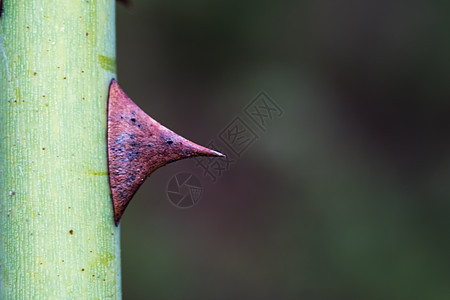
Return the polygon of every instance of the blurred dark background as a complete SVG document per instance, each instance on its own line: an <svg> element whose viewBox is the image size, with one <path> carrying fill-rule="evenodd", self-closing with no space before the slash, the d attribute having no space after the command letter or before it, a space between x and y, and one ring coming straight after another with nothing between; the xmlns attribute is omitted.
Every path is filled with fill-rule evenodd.
<svg viewBox="0 0 450 300"><path fill-rule="evenodd" d="M204 145L214 141L220 144L220 134L237 116L258 138L238 157L224 147L232 162L215 182L191 159L171 164L156 171L138 192L122 219L122 259L124 299L435 299L450 299L450 34L449 1L321 1L235 1L197 0L193 1L135 0L132 10L117 7L117 59L120 84L132 99L154 118L185 137ZM178 209L169 202L166 194L168 181L178 172L190 172L202 182L203 194L197 205L188 209ZM284 112L267 121L263 130L245 114L244 109L263 89Z"/></svg>

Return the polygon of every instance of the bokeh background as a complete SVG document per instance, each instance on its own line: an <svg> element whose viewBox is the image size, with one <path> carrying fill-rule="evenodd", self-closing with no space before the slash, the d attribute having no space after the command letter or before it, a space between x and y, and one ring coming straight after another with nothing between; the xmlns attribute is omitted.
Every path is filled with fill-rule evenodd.
<svg viewBox="0 0 450 300"><path fill-rule="evenodd" d="M133 9L117 8L117 57L119 82L132 99L154 118L184 136L201 144L217 139L219 133L238 115L259 137L242 153L214 184L193 159L171 164L156 171L138 192L122 219L122 259L124 299L368 299L450 299L450 31L449 4L444 1L341 1L196 0L192 1L134 0ZM178 172L190 172L199 178L203 187L202 199L191 209L178 209L167 200L168 181ZM263 89L284 111L281 117L272 119L264 132L245 116L243 109Z"/></svg>

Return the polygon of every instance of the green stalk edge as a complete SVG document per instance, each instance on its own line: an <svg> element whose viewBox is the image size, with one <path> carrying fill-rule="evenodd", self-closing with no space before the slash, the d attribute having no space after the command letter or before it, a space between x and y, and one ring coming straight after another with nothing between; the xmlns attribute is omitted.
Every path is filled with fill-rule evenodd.
<svg viewBox="0 0 450 300"><path fill-rule="evenodd" d="M120 248L119 228L114 225L108 178L106 133L107 119L107 98L109 83L115 75L115 0L3 0L4 12L0 21L0 299L121 299Z"/></svg>

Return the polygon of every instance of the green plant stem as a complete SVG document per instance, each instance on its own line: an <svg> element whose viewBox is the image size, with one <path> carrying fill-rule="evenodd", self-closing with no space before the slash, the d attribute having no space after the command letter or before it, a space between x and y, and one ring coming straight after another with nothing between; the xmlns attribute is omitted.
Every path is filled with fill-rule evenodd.
<svg viewBox="0 0 450 300"><path fill-rule="evenodd" d="M115 0L4 0L4 13L0 20L0 226L0 295L2 299L120 299L121 293L119 229L114 224L108 177L106 149L106 115L108 86L115 73Z"/></svg>

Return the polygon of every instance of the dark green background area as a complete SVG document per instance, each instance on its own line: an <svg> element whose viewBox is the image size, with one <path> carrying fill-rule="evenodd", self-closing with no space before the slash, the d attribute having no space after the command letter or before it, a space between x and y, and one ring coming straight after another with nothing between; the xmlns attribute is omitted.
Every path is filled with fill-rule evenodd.
<svg viewBox="0 0 450 300"><path fill-rule="evenodd" d="M200 0L196 1L134 0L134 7L129 11L119 5L117 20L117 55L119 83L132 99L154 118L178 133L200 144L208 144L238 115L260 136L215 184L190 159L171 164L155 172L138 192L121 221L124 299L363 299L450 299L450 30L449 5L431 1L229 1ZM204 189L201 201L190 209L177 209L166 199L168 181L178 172L190 172L199 178ZM281 118L274 118L263 133L246 117L242 110L263 89L285 110Z"/></svg>

